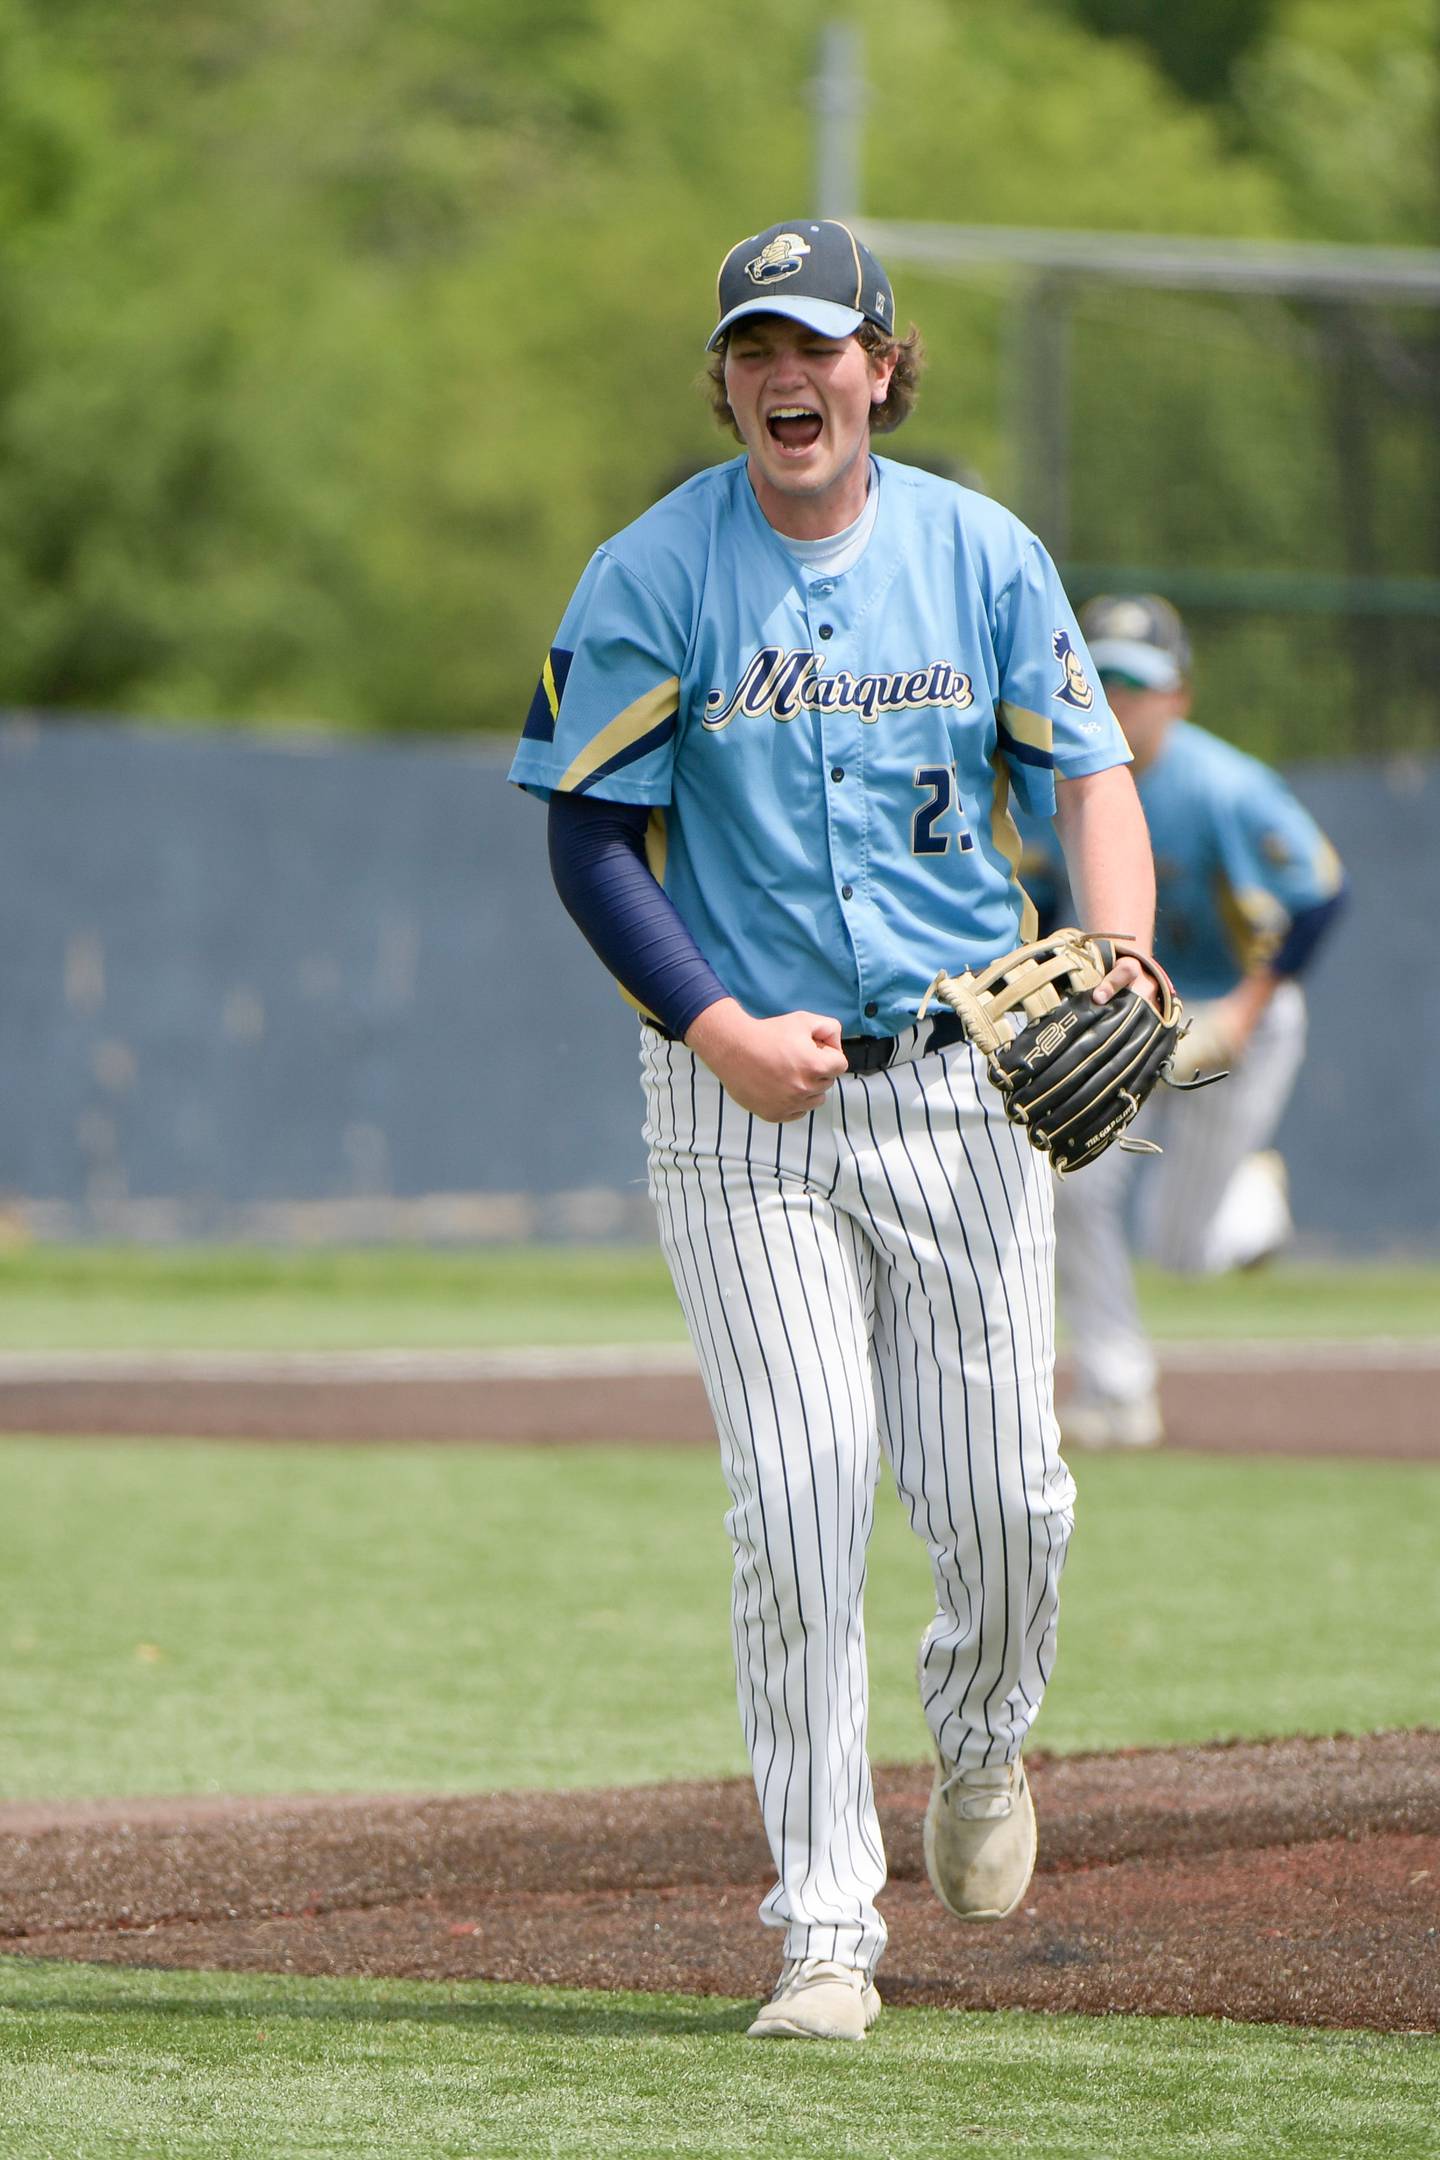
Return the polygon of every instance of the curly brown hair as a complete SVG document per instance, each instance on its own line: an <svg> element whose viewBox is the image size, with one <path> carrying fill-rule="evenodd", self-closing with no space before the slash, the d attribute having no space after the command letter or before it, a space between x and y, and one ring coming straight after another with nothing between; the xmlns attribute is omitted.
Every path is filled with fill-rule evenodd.
<svg viewBox="0 0 1440 2160"><path fill-rule="evenodd" d="M855 334L866 354L881 362L894 354L895 364L885 401L870 410L871 433L884 434L898 428L914 408L919 392L919 381L926 360L919 329L912 323L904 339L893 338L867 319ZM724 369L726 344L722 343L709 357L701 381L717 424L731 433L737 441L744 442L725 392Z"/></svg>

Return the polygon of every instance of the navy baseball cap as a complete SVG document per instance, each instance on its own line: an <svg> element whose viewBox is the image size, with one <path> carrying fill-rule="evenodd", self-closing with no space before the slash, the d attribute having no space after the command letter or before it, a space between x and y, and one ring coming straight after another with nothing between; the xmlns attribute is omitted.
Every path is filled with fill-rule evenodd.
<svg viewBox="0 0 1440 2160"><path fill-rule="evenodd" d="M757 314L779 314L796 321L823 336L839 338L851 335L868 319L888 335L894 334L894 298L888 278L872 254L845 225L837 221L794 220L777 224L736 244L723 259L718 278L719 320L705 347L712 351L736 321Z"/></svg>
<svg viewBox="0 0 1440 2160"><path fill-rule="evenodd" d="M1168 691L1178 689L1189 674L1191 659L1190 641L1178 613L1170 602L1156 594L1100 595L1083 605L1078 618L1097 672L1102 678L1147 690Z"/></svg>

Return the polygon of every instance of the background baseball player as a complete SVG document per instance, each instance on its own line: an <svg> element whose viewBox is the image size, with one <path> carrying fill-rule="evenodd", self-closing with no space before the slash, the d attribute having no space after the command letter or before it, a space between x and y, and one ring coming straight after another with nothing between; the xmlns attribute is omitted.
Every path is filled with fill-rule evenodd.
<svg viewBox="0 0 1440 2160"><path fill-rule="evenodd" d="M914 403L919 336L896 339L890 281L843 224L797 220L743 240L722 264L710 376L715 411L746 452L686 482L596 553L565 611L511 773L548 802L551 861L561 897L644 1018L640 1036L652 1197L721 1438L734 1554L733 1633L741 1714L778 1879L761 1912L786 1938L782 1979L752 2032L859 2039L880 2009L871 1977L886 1935L875 1901L886 1876L867 1758L862 1588L880 1448L932 1562L937 1608L921 1648L920 1688L939 1763L927 1824L927 1859L938 1894L962 1918L1000 1917L1019 1903L1033 1867L1036 1828L1019 1753L1048 1681L1074 1486L1058 1452L1051 1392L1053 1317L1050 1169L1012 1125L953 1014L915 1020L936 971L991 961L1029 934L1010 797L1056 818L1085 913L1148 937L1154 884L1125 745L1089 670L1082 638L1044 549L1000 506L929 474L872 456L871 435L897 426ZM1147 982L1141 963L1123 959L1096 995Z"/></svg>
<svg viewBox="0 0 1440 2160"><path fill-rule="evenodd" d="M1135 1127L1165 1149L1136 1172L1136 1158L1113 1152L1057 1188L1058 1280L1071 1342L1073 1394L1061 1409L1064 1438L1078 1446L1150 1445L1162 1438L1155 1354L1138 1314L1130 1245L1164 1268L1205 1275L1254 1264L1277 1250L1292 1233L1283 1163L1270 1146L1305 1053L1306 1009L1299 978L1337 917L1344 891L1341 867L1329 842L1280 777L1254 758L1190 722L1190 642L1170 602L1155 595L1099 596L1080 611L1092 658L1133 753L1136 782L1151 832L1158 888L1156 946L1193 1018L1176 1060L1177 1073L1229 1069L1225 1083L1198 1092L1152 1098ZM1048 829L1027 819L1024 879L1036 896L1061 873ZM1069 905L1058 893L1051 904L1065 917Z"/></svg>

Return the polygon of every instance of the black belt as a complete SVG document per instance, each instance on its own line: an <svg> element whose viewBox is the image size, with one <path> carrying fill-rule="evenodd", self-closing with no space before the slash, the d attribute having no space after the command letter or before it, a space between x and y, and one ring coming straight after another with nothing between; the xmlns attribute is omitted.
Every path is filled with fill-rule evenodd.
<svg viewBox="0 0 1440 2160"><path fill-rule="evenodd" d="M885 1069L893 1062L901 1046L902 1038L863 1036L842 1039L841 1047L852 1073L869 1073ZM925 1054L948 1047L964 1039L963 1024L958 1014L943 1011L918 1024L921 1030L928 1028L928 1037L918 1045L918 1054Z"/></svg>
<svg viewBox="0 0 1440 2160"><path fill-rule="evenodd" d="M867 1036L842 1038L841 1047L851 1073L866 1074L886 1069L894 1060L902 1042L902 1037ZM919 1046L921 1055L948 1047L964 1039L964 1029L959 1015L943 1011L918 1025L929 1030L928 1038ZM680 1040L673 1032L646 1015L643 1023L670 1042Z"/></svg>

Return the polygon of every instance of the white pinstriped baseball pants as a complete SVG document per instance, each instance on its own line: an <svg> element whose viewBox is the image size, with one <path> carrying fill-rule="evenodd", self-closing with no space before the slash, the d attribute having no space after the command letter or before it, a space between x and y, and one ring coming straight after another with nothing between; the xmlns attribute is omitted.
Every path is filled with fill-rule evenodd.
<svg viewBox="0 0 1440 2160"><path fill-rule="evenodd" d="M921 1646L920 1685L929 1728L948 1765L982 1766L1013 1759L1038 1709L1053 1661L1058 1585L1075 1499L1053 1415L1053 1234L1049 1166L1009 1124L967 1045L915 1056L930 1030L922 1023L887 1071L842 1077L819 1112L779 1127L742 1112L691 1051L642 1030L651 1195L720 1436L734 1557L732 1620L740 1713L777 1876L760 1917L785 1931L785 1953L873 1968L887 1937L876 1903L886 1872L866 1747L868 1692L862 1602L880 1447L932 1564L937 1608Z"/></svg>

